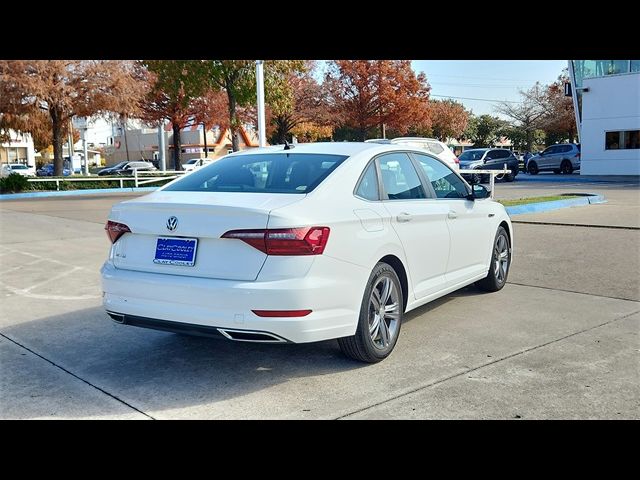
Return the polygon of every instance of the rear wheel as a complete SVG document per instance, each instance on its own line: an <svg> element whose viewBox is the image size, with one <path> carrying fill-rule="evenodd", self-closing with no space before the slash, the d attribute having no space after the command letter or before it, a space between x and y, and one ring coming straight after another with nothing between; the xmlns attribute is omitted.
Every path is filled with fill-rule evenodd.
<svg viewBox="0 0 640 480"><path fill-rule="evenodd" d="M527 165L527 169L529 173L529 174L536 175L537 175L539 171L537 163L535 161L533 162L529 162Z"/></svg>
<svg viewBox="0 0 640 480"><path fill-rule="evenodd" d="M484 279L477 282L476 285L483 290L490 292L495 292L501 290L504 286L506 282L510 265L511 257L511 249L508 235L504 227L500 226L498 229L494 240L490 267L487 275Z"/></svg>
<svg viewBox="0 0 640 480"><path fill-rule="evenodd" d="M504 180L508 182L512 182L515 180L516 176L514 173L509 173L511 174L507 174L504 176Z"/></svg>
<svg viewBox="0 0 640 480"><path fill-rule="evenodd" d="M560 169L563 174L569 174L573 173L573 167L570 161L568 160L563 160L561 164L561 169Z"/></svg>
<svg viewBox="0 0 640 480"><path fill-rule="evenodd" d="M355 335L338 339L339 345L344 354L356 360L369 363L376 363L387 357L392 351L397 341L401 327L404 305L402 290L397 274L391 266L385 263L378 263L371 273L362 301L358 325Z"/></svg>

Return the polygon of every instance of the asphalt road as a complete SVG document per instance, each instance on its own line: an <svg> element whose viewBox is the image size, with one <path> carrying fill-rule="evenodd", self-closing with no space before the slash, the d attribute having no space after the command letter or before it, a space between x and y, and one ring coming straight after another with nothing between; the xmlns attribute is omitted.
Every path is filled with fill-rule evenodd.
<svg viewBox="0 0 640 480"><path fill-rule="evenodd" d="M407 314L396 351L384 362L366 366L343 357L334 341L302 345L259 345L210 340L114 324L102 310L98 270L110 248L103 227L110 205L131 196L123 195L59 198L0 202L0 418L204 418L499 418L640 418L640 272L639 186L517 183L497 185L497 196L512 197L575 191L603 193L613 201L603 206L596 205L515 217L516 253L508 285L500 292L488 295L469 287Z"/></svg>

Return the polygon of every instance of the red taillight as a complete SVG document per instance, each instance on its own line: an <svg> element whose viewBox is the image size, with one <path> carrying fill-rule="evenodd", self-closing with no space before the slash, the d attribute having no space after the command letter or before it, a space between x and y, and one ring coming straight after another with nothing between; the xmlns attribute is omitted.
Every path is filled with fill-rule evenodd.
<svg viewBox="0 0 640 480"><path fill-rule="evenodd" d="M459 157L455 157L454 160L455 164L459 165L460 163L459 159L457 158Z"/></svg>
<svg viewBox="0 0 640 480"><path fill-rule="evenodd" d="M116 242L123 234L131 231L127 225L121 223L115 222L108 220L105 226L105 229L110 240L112 244Z"/></svg>
<svg viewBox="0 0 640 480"><path fill-rule="evenodd" d="M313 310L251 310L256 315L262 317L302 317L310 314Z"/></svg>
<svg viewBox="0 0 640 480"><path fill-rule="evenodd" d="M269 255L278 255L282 256L287 255L293 256L300 255L319 255L323 253L328 240L330 229L329 227L305 227L301 228L279 229L247 230L235 230L224 233L221 238L233 238L241 240L255 248Z"/></svg>
<svg viewBox="0 0 640 480"><path fill-rule="evenodd" d="M576 158L579 159L580 159L581 154L579 152L576 154Z"/></svg>

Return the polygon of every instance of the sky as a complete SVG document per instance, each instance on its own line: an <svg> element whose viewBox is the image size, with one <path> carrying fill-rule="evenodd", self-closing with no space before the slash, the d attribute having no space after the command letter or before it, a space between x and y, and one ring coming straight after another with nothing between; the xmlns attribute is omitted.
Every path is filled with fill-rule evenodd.
<svg viewBox="0 0 640 480"><path fill-rule="evenodd" d="M548 84L554 82L567 65L567 60L420 60L411 62L415 72L424 72L431 87L431 97L434 99L451 98L460 102L469 110L478 115L485 114L498 115L494 108L498 101L520 101L519 91L528 89L537 82ZM471 98L483 100L467 100Z"/></svg>
<svg viewBox="0 0 640 480"><path fill-rule="evenodd" d="M545 84L555 81L567 64L567 60L414 60L411 65L416 72L424 72L431 87L431 95L433 99L451 98L460 102L476 115L487 114L502 116L493 109L499 101L519 101L519 90L526 90L538 82ZM89 130L88 142L106 142L107 137L111 135L110 123L97 119ZM320 64L320 71L324 70L324 65Z"/></svg>

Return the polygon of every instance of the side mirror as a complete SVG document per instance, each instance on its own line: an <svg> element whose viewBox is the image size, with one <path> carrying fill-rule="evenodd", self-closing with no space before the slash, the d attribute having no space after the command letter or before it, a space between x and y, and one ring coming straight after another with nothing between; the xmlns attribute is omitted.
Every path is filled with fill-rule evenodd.
<svg viewBox="0 0 640 480"><path fill-rule="evenodd" d="M472 193L466 198L470 200L489 198L491 193L487 188L480 184L472 184Z"/></svg>
<svg viewBox="0 0 640 480"><path fill-rule="evenodd" d="M484 158L484 163L485 163L490 160L492 160L492 157L488 156Z"/></svg>

